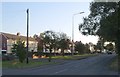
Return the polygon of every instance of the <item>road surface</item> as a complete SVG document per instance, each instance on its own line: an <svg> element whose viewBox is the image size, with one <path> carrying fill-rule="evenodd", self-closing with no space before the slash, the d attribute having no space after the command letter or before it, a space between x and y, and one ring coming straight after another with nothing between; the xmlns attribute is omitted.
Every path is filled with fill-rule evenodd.
<svg viewBox="0 0 120 77"><path fill-rule="evenodd" d="M108 66L111 61L115 56L115 54L109 54L111 55L105 54L101 54L99 55L94 57L90 57L86 59L78 60L71 60L62 64L54 65L52 65L48 66L50 65L43 67L32 68L26 69L4 69L2 70L3 75L118 75L118 72L117 71L113 71L108 68Z"/></svg>

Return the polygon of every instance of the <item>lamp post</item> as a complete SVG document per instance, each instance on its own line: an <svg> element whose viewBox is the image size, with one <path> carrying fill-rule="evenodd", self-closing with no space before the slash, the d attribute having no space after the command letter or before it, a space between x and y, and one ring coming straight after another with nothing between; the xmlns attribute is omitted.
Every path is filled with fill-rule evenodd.
<svg viewBox="0 0 120 77"><path fill-rule="evenodd" d="M27 9L26 13L27 11L27 46L26 59L26 63L28 64L29 63L28 56L28 41L29 43L28 39L29 29L29 9Z"/></svg>
<svg viewBox="0 0 120 77"><path fill-rule="evenodd" d="M74 16L80 14L84 13L85 12L81 12L79 13L73 14L72 19L72 52L71 52L73 56L74 54Z"/></svg>

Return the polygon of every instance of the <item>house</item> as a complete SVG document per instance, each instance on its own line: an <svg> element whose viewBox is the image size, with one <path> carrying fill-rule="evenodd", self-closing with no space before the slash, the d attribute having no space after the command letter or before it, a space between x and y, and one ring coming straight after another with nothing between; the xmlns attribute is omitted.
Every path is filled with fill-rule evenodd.
<svg viewBox="0 0 120 77"><path fill-rule="evenodd" d="M27 46L27 37L25 36L21 36L20 33L15 34L17 35L13 34L12 34L0 32L0 50L1 52L0 53L13 53L11 51L13 43L14 44L19 40L24 41L25 42L25 46ZM28 50L31 52L31 51L36 52L37 52L37 43L38 43L34 38L30 37L28 38L29 40Z"/></svg>

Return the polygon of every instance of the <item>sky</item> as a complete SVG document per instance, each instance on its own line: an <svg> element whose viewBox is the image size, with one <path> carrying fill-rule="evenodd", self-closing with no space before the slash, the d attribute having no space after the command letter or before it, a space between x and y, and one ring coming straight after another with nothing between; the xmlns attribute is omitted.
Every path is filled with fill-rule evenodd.
<svg viewBox="0 0 120 77"><path fill-rule="evenodd" d="M26 15L27 17L26 9L29 8L30 15L29 30L29 36L33 36L35 34L39 35L41 33L47 30L51 30L57 32L63 32L67 34L67 36L71 37L72 35L72 18L73 14L80 13L78 12L83 12L85 13L75 15L74 18L74 40L77 41L82 41L83 43L87 43L91 42L95 44L97 43L98 37L92 36L83 36L80 32L78 28L79 26L83 21L82 18L88 16L90 12L89 10L90 2L86 1L80 2L75 2L72 0L64 2L65 1L58 2L52 1L50 2L46 0L45 1L41 0L41 2L14 2L14 0L10 2L7 0L6 2L2 2L2 6L0 6L1 9L2 7L2 18L1 20L2 22L1 32L3 32L15 34L18 32L20 32L20 34L26 36Z"/></svg>

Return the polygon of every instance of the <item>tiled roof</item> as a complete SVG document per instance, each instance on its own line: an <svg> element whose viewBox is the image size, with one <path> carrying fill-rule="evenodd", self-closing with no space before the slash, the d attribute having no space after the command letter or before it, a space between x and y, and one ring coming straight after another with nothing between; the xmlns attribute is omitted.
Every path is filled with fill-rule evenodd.
<svg viewBox="0 0 120 77"><path fill-rule="evenodd" d="M25 36L21 36L20 34L20 36L13 34L5 33L1 32L1 34L2 34L8 39L18 40L18 39L26 41L27 39L27 37ZM34 38L30 37L29 36L29 41L36 41Z"/></svg>

